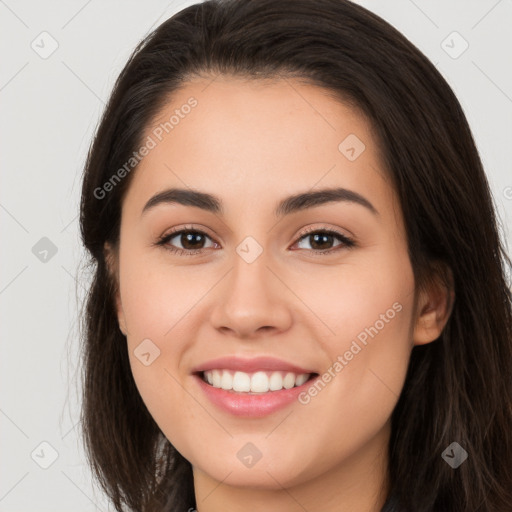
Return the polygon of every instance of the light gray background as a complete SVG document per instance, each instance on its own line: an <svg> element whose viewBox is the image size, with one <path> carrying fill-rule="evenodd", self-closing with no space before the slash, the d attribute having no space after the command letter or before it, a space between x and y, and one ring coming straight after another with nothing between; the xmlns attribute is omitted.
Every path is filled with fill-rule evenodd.
<svg viewBox="0 0 512 512"><path fill-rule="evenodd" d="M0 127L3 147L0 153L0 210L2 263L0 267L1 348L0 426L1 432L0 511L113 511L91 480L80 441L78 420L80 391L77 370L78 341L77 336L78 305L87 286L87 276L77 272L84 255L79 242L77 217L81 173L88 145L114 81L135 45L150 29L193 1L110 1L90 0L30 1L0 0L1 67L0 72ZM434 1L421 0L358 1L394 25L434 62L456 93L466 113L486 169L502 225L504 240L512 239L512 0ZM42 262L31 249L45 236L57 247L57 253ZM30 45L49 50L51 41L40 33L46 30L58 44L57 50L44 60ZM446 38L456 30L470 47L455 59L445 51L458 52L464 43L457 35ZM53 462L52 449L59 455Z"/></svg>

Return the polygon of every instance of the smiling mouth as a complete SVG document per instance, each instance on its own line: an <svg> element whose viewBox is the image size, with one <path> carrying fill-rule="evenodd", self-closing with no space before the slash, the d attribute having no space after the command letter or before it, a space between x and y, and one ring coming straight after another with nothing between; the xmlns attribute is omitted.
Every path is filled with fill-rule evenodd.
<svg viewBox="0 0 512 512"><path fill-rule="evenodd" d="M224 369L212 369L214 370L201 371L196 374L206 383L215 388L231 391L235 393L256 394L275 392L292 388L302 386L317 376L317 373L297 373L285 371L258 371L249 373L240 371L235 371Z"/></svg>

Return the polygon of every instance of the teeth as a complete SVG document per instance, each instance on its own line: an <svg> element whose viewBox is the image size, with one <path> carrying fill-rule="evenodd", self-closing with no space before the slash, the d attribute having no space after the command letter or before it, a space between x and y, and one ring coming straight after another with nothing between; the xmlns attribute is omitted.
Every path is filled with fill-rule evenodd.
<svg viewBox="0 0 512 512"><path fill-rule="evenodd" d="M203 372L203 379L214 387L237 392L241 392L264 393L270 391L278 391L284 389L290 389L294 387L303 385L309 378L311 374L296 374L292 372L286 372L276 371L272 372L260 371L251 374L239 371L233 372L229 370L219 369L215 369Z"/></svg>
<svg viewBox="0 0 512 512"><path fill-rule="evenodd" d="M283 381L283 385L285 389L289 389L295 386L295 375L292 373L287 373Z"/></svg>
<svg viewBox="0 0 512 512"><path fill-rule="evenodd" d="M241 372L237 371L234 375L232 383L232 390L239 392L247 392L251 390L251 378L248 374Z"/></svg>
<svg viewBox="0 0 512 512"><path fill-rule="evenodd" d="M295 384L297 386L299 386L305 383L307 380L309 376L308 374L301 374L296 377Z"/></svg>
<svg viewBox="0 0 512 512"><path fill-rule="evenodd" d="M222 371L221 382L221 388L225 390L229 390L233 388L233 377L231 373L226 371Z"/></svg>
<svg viewBox="0 0 512 512"><path fill-rule="evenodd" d="M222 372L218 370L214 370L212 371L207 373L211 374L212 382L213 380L212 385L217 388L221 388L221 382ZM205 374L206 376L206 371Z"/></svg>
<svg viewBox="0 0 512 512"><path fill-rule="evenodd" d="M250 379L250 391L258 393L265 392L269 392L269 379L264 371L255 372L250 378L248 374L244 374ZM234 391L241 391L241 390L234 388Z"/></svg>

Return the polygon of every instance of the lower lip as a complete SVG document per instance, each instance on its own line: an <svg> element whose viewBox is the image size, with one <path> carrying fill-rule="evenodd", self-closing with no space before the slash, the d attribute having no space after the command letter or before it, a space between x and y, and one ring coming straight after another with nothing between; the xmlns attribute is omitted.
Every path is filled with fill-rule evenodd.
<svg viewBox="0 0 512 512"><path fill-rule="evenodd" d="M214 387L205 382L200 375L194 375L203 391L212 403L227 412L236 416L249 417L263 417L283 408L298 400L299 394L311 386L318 376L305 382L303 385L278 391L271 391L259 394L241 393L226 390Z"/></svg>

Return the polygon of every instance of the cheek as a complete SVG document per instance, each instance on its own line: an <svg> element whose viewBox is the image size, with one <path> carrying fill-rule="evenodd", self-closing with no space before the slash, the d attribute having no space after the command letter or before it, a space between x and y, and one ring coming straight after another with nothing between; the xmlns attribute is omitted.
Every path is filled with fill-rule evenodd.
<svg viewBox="0 0 512 512"><path fill-rule="evenodd" d="M177 409L183 398L183 390L177 382L185 378L180 373L179 363L187 346L187 340L196 338L193 329L196 323L189 321L194 313L194 306L204 292L205 286L184 272L158 266L145 260L144 256L131 253L121 259L120 276L120 290L122 305L127 327L127 346L133 376L140 394L153 418L160 426L163 410L168 418L184 414Z"/></svg>
<svg viewBox="0 0 512 512"><path fill-rule="evenodd" d="M315 313L319 333L325 334L327 351L333 355L349 349L352 341L357 338L363 344L375 338L389 338L389 343L407 344L414 294L414 277L406 251L388 250L376 247L374 251L368 251L347 257L346 262L336 267L318 267L314 271L298 274L290 281L296 294L303 299L309 310Z"/></svg>
<svg viewBox="0 0 512 512"><path fill-rule="evenodd" d="M329 327L330 333L317 338L329 359L323 373L323 382L303 396L303 403L310 407L312 416L327 416L331 418L329 429L336 425L357 438L362 434L361 423L369 430L381 426L392 412L402 388L406 373L412 347L411 334L411 321L413 316L414 278L408 258L398 258L396 252L388 257L381 252L379 257L370 255L365 261L359 260L357 265L342 267L336 279L322 279L324 295L318 292L322 287L312 288L317 292L309 295L311 309L321 311L320 316Z"/></svg>
<svg viewBox="0 0 512 512"><path fill-rule="evenodd" d="M304 461L319 461L323 467L330 467L339 460L348 457L373 439L388 421L397 402L403 386L410 356L410 321L412 313L412 304L407 296L400 301L395 300L397 296L386 291L379 294L375 294L359 302L350 302L350 314L340 314L335 337L324 338L323 347L329 356L330 362L321 375L321 382L307 389L299 398L304 410L299 411L302 424L307 426L312 418L323 418L322 425L315 425L316 436L305 445L301 454ZM300 442L300 435L292 431L286 433L290 439Z"/></svg>
<svg viewBox="0 0 512 512"><path fill-rule="evenodd" d="M130 335L134 340L147 338L166 339L173 337L174 333L181 328L181 323L187 323L188 313L194 309L210 286L211 279L195 267L176 267L165 261L165 255L160 258L132 254L125 257L121 264L120 279L120 290L123 309Z"/></svg>

